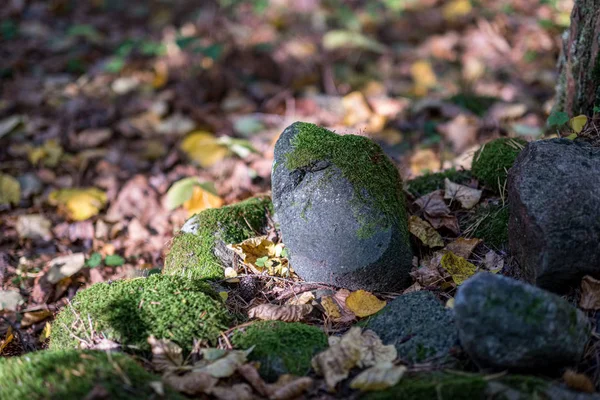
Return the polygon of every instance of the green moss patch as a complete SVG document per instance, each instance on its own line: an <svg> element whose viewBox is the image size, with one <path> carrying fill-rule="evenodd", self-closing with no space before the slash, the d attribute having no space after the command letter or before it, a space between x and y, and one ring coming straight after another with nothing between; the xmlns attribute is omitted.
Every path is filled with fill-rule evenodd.
<svg viewBox="0 0 600 400"><path fill-rule="evenodd" d="M476 152L473 159L471 173L483 184L492 191L499 192L501 187L503 189L506 183L508 170L512 167L516 158L527 142L521 139L515 138L501 138L492 141L486 144Z"/></svg>
<svg viewBox="0 0 600 400"><path fill-rule="evenodd" d="M197 279L222 279L224 275L224 267L221 260L216 254L221 245L221 251L226 251L225 245L236 243L261 234L267 224L267 214L272 212L272 203L268 197L250 199L236 204L216 209L209 209L196 214L187 221L181 233L174 238L169 253L166 258L163 273Z"/></svg>
<svg viewBox="0 0 600 400"><path fill-rule="evenodd" d="M451 169L436 173L428 173L422 176L413 179L406 182L406 190L416 197L420 197L424 195L439 189L443 189L445 186L444 182L446 178L455 183L464 184L468 182L473 178L469 171L458 171L455 169Z"/></svg>
<svg viewBox="0 0 600 400"><path fill-rule="evenodd" d="M314 355L327 347L327 337L319 328L300 323L288 323L277 321L265 321L256 323L244 329L235 332L231 340L234 346L241 349L245 349L255 346L249 358L260 362L260 374L266 379L275 381L280 374L288 373L301 376L306 375L311 367L311 360Z"/></svg>
<svg viewBox="0 0 600 400"><path fill-rule="evenodd" d="M464 230L469 237L473 237L481 239L489 246L500 248L504 247L508 242L508 232L509 210L508 205L494 204L480 204L473 214L462 223Z"/></svg>
<svg viewBox="0 0 600 400"><path fill-rule="evenodd" d="M108 354L100 351L40 351L13 358L0 359L0 399L46 399L75 400L86 399L92 390L105 393L107 399L145 399L160 398L149 384L160 380L161 378L147 372L129 357L123 354L115 353ZM165 387L169 399L184 399L176 393Z"/></svg>
<svg viewBox="0 0 600 400"><path fill-rule="evenodd" d="M90 336L101 334L108 339L124 344L126 350L148 350L147 338L151 335L172 340L187 351L191 350L194 339L202 339L214 343L221 331L227 328L229 315L218 295L205 283L180 277L160 275L154 275L147 277L110 283L100 283L78 293L70 304L60 312L54 322L50 345L51 349L62 349L77 348L83 340L90 341ZM89 319L94 332L90 332Z"/></svg>
<svg viewBox="0 0 600 400"><path fill-rule="evenodd" d="M355 216L361 224L361 235L367 237L374 233L376 227L390 226L394 224L400 227L404 227L408 236L406 211L400 176L396 168L384 153L379 145L368 138L354 135L339 135L313 124L298 122L293 125L299 131L292 141L293 149L287 156L285 162L285 167L291 171L298 169L309 169L318 162L326 160L339 169L344 177L353 185L356 205L355 210ZM360 206L366 204L373 204L374 208L381 212L381 216L376 218L372 216L366 221Z"/></svg>
<svg viewBox="0 0 600 400"><path fill-rule="evenodd" d="M421 374L411 377L404 377L399 384L387 390L380 392L375 392L364 395L361 399L378 400L397 399L410 400L433 399L455 400L472 399L505 399L503 394L506 390L511 389L534 398L550 385L543 380L535 377L521 376L509 376L493 381L488 380L478 374L469 376L445 373L431 373L429 374ZM491 382L499 383L496 389L490 387Z"/></svg>

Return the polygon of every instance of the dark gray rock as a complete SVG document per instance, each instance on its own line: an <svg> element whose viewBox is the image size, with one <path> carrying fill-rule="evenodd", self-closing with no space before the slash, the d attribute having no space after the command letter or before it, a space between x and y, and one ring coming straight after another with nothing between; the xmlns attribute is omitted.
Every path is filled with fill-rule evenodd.
<svg viewBox="0 0 600 400"><path fill-rule="evenodd" d="M529 143L519 156L509 172L508 187L510 213L509 224L509 244L512 254L518 259L524 279L548 290L562 293L571 285L579 283L581 277L586 274L600 276L600 148L564 139L554 139Z"/></svg>
<svg viewBox="0 0 600 400"><path fill-rule="evenodd" d="M282 238L290 253L290 263L297 274L307 281L323 282L352 289L383 290L395 290L409 286L411 282L409 274L412 259L401 179L396 169L378 145L368 138L352 135L341 136L311 124L297 122L288 127L281 135L275 147L275 161L272 174L273 204L280 223Z"/></svg>
<svg viewBox="0 0 600 400"><path fill-rule="evenodd" d="M455 300L455 317L461 344L464 349L476 363L483 367L493 367L501 369L530 370L541 370L561 367L577 363L583 352L590 333L588 321L584 314L572 306L567 301L556 295L531 285L506 277L489 273L479 273L465 282L458 290Z"/></svg>
<svg viewBox="0 0 600 400"><path fill-rule="evenodd" d="M445 308L431 292L419 291L400 296L392 301L379 313L368 321L366 327L376 332L385 344L394 344L401 358L411 362L422 362L426 360L433 360L440 364L453 359L450 354L453 347L458 347L458 337L452 311Z"/></svg>

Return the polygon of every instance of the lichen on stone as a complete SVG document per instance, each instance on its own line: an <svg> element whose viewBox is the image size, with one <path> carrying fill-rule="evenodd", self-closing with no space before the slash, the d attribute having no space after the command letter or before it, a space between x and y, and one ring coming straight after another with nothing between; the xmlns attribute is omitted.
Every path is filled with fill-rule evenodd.
<svg viewBox="0 0 600 400"><path fill-rule="evenodd" d="M286 157L285 166L290 172L299 169L309 169L320 161L327 161L340 170L343 177L348 180L354 189L355 203L355 216L361 225L359 234L368 237L373 234L375 226L380 229L396 224L404 229L408 235L404 197L402 190L401 179L396 168L384 153L379 145L365 137L353 135L339 135L324 128L308 123L297 122L293 125L298 132L292 141L293 151ZM364 218L360 205L365 204L371 204L382 214L377 218Z"/></svg>
<svg viewBox="0 0 600 400"><path fill-rule="evenodd" d="M483 184L490 190L498 193L504 189L506 184L508 171L514 163L516 158L527 142L521 139L515 138L500 138L487 143L481 147L475 154L473 159L471 173Z"/></svg>
<svg viewBox="0 0 600 400"><path fill-rule="evenodd" d="M59 351L43 350L18 357L0 359L0 399L25 399L38 400L47 399L76 400L92 398L89 393L95 390L106 394L103 398L121 400L159 398L151 385L152 382L160 381L160 377L147 372L131 358L123 354L98 351L79 351L75 350ZM165 394L170 399L182 399L184 398L169 388L165 387Z"/></svg>
<svg viewBox="0 0 600 400"><path fill-rule="evenodd" d="M150 335L171 340L187 351L191 350L195 338L214 343L221 331L227 328L230 317L221 299L206 283L175 276L153 275L147 278L140 278L109 283L99 283L79 292L70 304L59 313L53 325L50 348L55 349L79 348L84 340L93 345L93 338L98 339L100 334L105 338L122 344L125 350L137 350L146 351L150 348L146 340Z"/></svg>
<svg viewBox="0 0 600 400"><path fill-rule="evenodd" d="M272 212L272 205L269 197L257 197L235 204L215 209L208 209L193 216L187 221L179 234L174 238L170 249L165 261L163 272L165 274L182 276L195 279L222 279L224 275L224 268L223 261L216 255L219 251L226 252L225 245L241 242L251 237L260 235L264 230L267 223L267 215Z"/></svg>
<svg viewBox="0 0 600 400"><path fill-rule="evenodd" d="M443 189L445 186L444 182L446 178L455 183L464 184L471 180L472 176L469 171L457 170L453 168L436 173L428 173L410 180L406 182L406 190L416 197L419 197L439 189Z"/></svg>
<svg viewBox="0 0 600 400"><path fill-rule="evenodd" d="M235 347L242 349L254 347L248 358L260 362L260 373L265 379L276 380L279 375L286 373L302 376L306 375L311 367L311 360L314 355L327 347L327 336L319 328L296 322L289 323L277 321L262 321L235 332L232 338L232 342Z"/></svg>

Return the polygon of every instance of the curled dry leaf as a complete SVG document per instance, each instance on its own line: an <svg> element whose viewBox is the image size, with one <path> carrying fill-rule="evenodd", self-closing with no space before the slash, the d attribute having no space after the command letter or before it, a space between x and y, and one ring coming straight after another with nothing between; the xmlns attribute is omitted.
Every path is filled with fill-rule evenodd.
<svg viewBox="0 0 600 400"><path fill-rule="evenodd" d="M156 339L152 334L147 340L151 347L152 355L152 364L157 371L164 371L177 368L183 365L182 349L176 344L167 339Z"/></svg>
<svg viewBox="0 0 600 400"><path fill-rule="evenodd" d="M268 386L265 382L260 376L256 368L251 364L245 364L238 367L237 372L254 388L256 392L265 397L268 397L270 390Z"/></svg>
<svg viewBox="0 0 600 400"><path fill-rule="evenodd" d="M228 351L226 355L208 364L204 363L199 363L195 365L193 371L204 372L215 378L224 378L229 377L234 374L239 367L247 362L247 355L253 350L251 348L245 351L241 350L236 350Z"/></svg>
<svg viewBox="0 0 600 400"><path fill-rule="evenodd" d="M350 384L351 388L363 391L373 391L384 390L397 384L407 370L405 365L395 366L391 363L383 363L371 367L363 371L352 380Z"/></svg>
<svg viewBox="0 0 600 400"><path fill-rule="evenodd" d="M311 388L313 384L313 379L309 377L301 377L290 382L280 387L273 391L269 397L270 400L289 400L296 399Z"/></svg>
<svg viewBox="0 0 600 400"><path fill-rule="evenodd" d="M416 200L415 204L419 206L424 213L430 217L439 217L449 215L451 211L444 201L443 194L443 190L436 190L421 197Z"/></svg>
<svg viewBox="0 0 600 400"><path fill-rule="evenodd" d="M22 320L21 321L21 328L26 328L34 324L42 321L52 316L53 312L47 309L42 309L35 311L25 312Z"/></svg>
<svg viewBox="0 0 600 400"><path fill-rule="evenodd" d="M581 284L581 297L579 305L582 309L593 310L600 309L600 281L588 275L583 277Z"/></svg>
<svg viewBox="0 0 600 400"><path fill-rule="evenodd" d="M474 207L479 201L482 195L482 191L477 189L470 188L470 187L454 183L447 178L445 178L445 191L444 198L447 199L458 200L462 207L466 209L470 209Z"/></svg>
<svg viewBox="0 0 600 400"><path fill-rule="evenodd" d="M219 400L254 400L254 395L251 387L247 384L241 383L243 384L235 384L231 386L225 387L215 387L211 389L210 394Z"/></svg>
<svg viewBox="0 0 600 400"><path fill-rule="evenodd" d="M385 345L373 330L365 330L362 334L361 357L358 364L359 367L370 367L382 363L391 362L397 358L397 351L394 345Z"/></svg>
<svg viewBox="0 0 600 400"><path fill-rule="evenodd" d="M363 290L358 290L349 294L346 300L346 305L350 311L359 317L365 317L376 313L385 307L386 302L379 299L371 293Z"/></svg>
<svg viewBox="0 0 600 400"><path fill-rule="evenodd" d="M588 376L584 375L586 374L578 373L571 369L567 369L563 375L563 379L569 388L582 392L589 393L595 393L595 386Z"/></svg>
<svg viewBox="0 0 600 400"><path fill-rule="evenodd" d="M257 318L263 320L278 320L286 322L299 322L312 312L313 306L308 304L298 305L285 305L263 304L249 310L248 314L249 318Z"/></svg>
<svg viewBox="0 0 600 400"><path fill-rule="evenodd" d="M427 222L418 217L413 215L409 219L409 229L410 233L419 238L424 245L431 248L438 247L443 247L444 243L442 238L440 234Z"/></svg>
<svg viewBox="0 0 600 400"><path fill-rule="evenodd" d="M218 379L206 373L194 371L184 375L168 374L163 376L163 380L174 389L179 392L184 393L191 396L195 396L203 394L208 394L212 389L218 383Z"/></svg>

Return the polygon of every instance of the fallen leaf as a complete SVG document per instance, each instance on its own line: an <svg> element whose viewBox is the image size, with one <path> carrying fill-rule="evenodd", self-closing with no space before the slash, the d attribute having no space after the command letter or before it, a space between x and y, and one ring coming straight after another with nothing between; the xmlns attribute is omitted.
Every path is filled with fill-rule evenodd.
<svg viewBox="0 0 600 400"><path fill-rule="evenodd" d="M9 326L4 339L0 342L0 356L4 351L4 350L8 344L10 344L14 339L14 333L13 335L12 327Z"/></svg>
<svg viewBox="0 0 600 400"><path fill-rule="evenodd" d="M280 387L273 391L269 397L270 400L292 400L297 398L307 391L312 387L313 383L313 379L309 377L300 377Z"/></svg>
<svg viewBox="0 0 600 400"><path fill-rule="evenodd" d="M21 188L20 184L17 179L13 178L12 176L0 173L0 205L8 205L12 204L17 206L20 201L21 195Z"/></svg>
<svg viewBox="0 0 600 400"><path fill-rule="evenodd" d="M494 273L498 273L503 269L504 265L504 258L491 249L485 254L483 263L483 267L490 272Z"/></svg>
<svg viewBox="0 0 600 400"><path fill-rule="evenodd" d="M1 138L15 129L21 123L23 119L20 115L14 115L1 120L0 121L0 138Z"/></svg>
<svg viewBox="0 0 600 400"><path fill-rule="evenodd" d="M299 322L312 312L313 306L308 304L298 305L285 305L263 304L251 308L248 312L248 318L255 318L263 320L278 320L286 322Z"/></svg>
<svg viewBox="0 0 600 400"><path fill-rule="evenodd" d="M189 158L197 163L204 168L209 168L229 155L229 151L228 147L218 142L217 138L211 133L203 131L198 131L188 134L181 144L181 150L186 153Z"/></svg>
<svg viewBox="0 0 600 400"><path fill-rule="evenodd" d="M482 242L481 239L473 238L469 238L459 237L452 242L447 245L445 249L449 251L458 256L468 259L475 248Z"/></svg>
<svg viewBox="0 0 600 400"><path fill-rule="evenodd" d="M409 219L409 229L410 233L419 238L424 245L431 248L444 246L444 242L440 234L427 222L416 216L412 215Z"/></svg>
<svg viewBox="0 0 600 400"><path fill-rule="evenodd" d="M49 240L53 237L50 231L51 223L47 218L39 214L31 214L29 215L20 215L17 220L16 229L19 237L23 239L44 240Z"/></svg>
<svg viewBox="0 0 600 400"><path fill-rule="evenodd" d="M198 185L193 187L193 192L191 198L183 203L183 207L188 211L188 215L192 215L209 208L218 208L224 205L224 200L213 192L206 189L205 186Z"/></svg>
<svg viewBox="0 0 600 400"><path fill-rule="evenodd" d="M477 134L479 129L480 123L478 119L471 115L460 114L452 120L437 126L437 130L452 144L453 151L458 154L462 153L470 147L477 143Z"/></svg>
<svg viewBox="0 0 600 400"><path fill-rule="evenodd" d="M453 298L449 298L451 299L448 299L445 305L445 308L452 309L454 309L455 303L455 299Z"/></svg>
<svg viewBox="0 0 600 400"><path fill-rule="evenodd" d="M569 123L574 132L578 134L582 131L586 124L588 119L585 115L579 115L570 119Z"/></svg>
<svg viewBox="0 0 600 400"><path fill-rule="evenodd" d="M445 19L451 21L458 19L467 15L472 11L472 6L470 0L451 0L450 2L446 3L442 9L442 13Z"/></svg>
<svg viewBox="0 0 600 400"><path fill-rule="evenodd" d="M180 376L175 374L165 374L162 378L166 383L178 392L184 393L190 396L197 396L203 394L208 394L218 384L218 379L204 372L193 371Z"/></svg>
<svg viewBox="0 0 600 400"><path fill-rule="evenodd" d="M475 189L462 185L452 182L447 178L445 178L445 191L444 198L447 199L458 200L463 208L467 209L471 209L478 203L480 199L482 194L482 190Z"/></svg>
<svg viewBox="0 0 600 400"><path fill-rule="evenodd" d="M336 302L331 296L323 296L321 299L321 305L324 309L327 316L332 320L336 322L341 318L341 313L340 308Z"/></svg>
<svg viewBox="0 0 600 400"><path fill-rule="evenodd" d="M53 168L57 166L63 154L63 149L57 140L52 139L47 141L41 146L35 147L31 147L28 151L28 158L32 165L38 165L41 161L41 164L47 167Z"/></svg>
<svg viewBox="0 0 600 400"><path fill-rule="evenodd" d="M84 253L75 253L59 257L58 257L50 261L50 268L45 276L46 280L51 284L55 284L65 278L70 277L80 271L85 265L85 257Z"/></svg>
<svg viewBox="0 0 600 400"><path fill-rule="evenodd" d="M181 347L167 339L156 339L152 334L147 340L147 341L151 347L152 355L152 364L157 371L165 371L178 368L183 365L183 359ZM182 384L187 382L185 381L179 381Z"/></svg>
<svg viewBox="0 0 600 400"><path fill-rule="evenodd" d="M225 387L217 386L211 389L210 394L219 400L254 400L255 398L251 387L247 384L244 383L240 384L234 384L230 386Z"/></svg>
<svg viewBox="0 0 600 400"><path fill-rule="evenodd" d="M362 333L362 341L360 349L361 351L361 356L357 365L360 367L369 367L383 363L395 361L397 355L397 351L394 345L385 345L374 331L370 330L364 330Z"/></svg>
<svg viewBox="0 0 600 400"><path fill-rule="evenodd" d="M313 293L309 291L306 291L299 295L301 296L295 296L290 299L287 303L287 304L294 305L301 305L310 303L311 301L315 299L315 297Z"/></svg>
<svg viewBox="0 0 600 400"><path fill-rule="evenodd" d="M327 50L334 50L342 48L369 50L375 52L381 53L385 51L386 47L377 41L366 36L359 32L348 30L329 30L323 37L322 41L323 47Z"/></svg>
<svg viewBox="0 0 600 400"><path fill-rule="evenodd" d="M433 150L429 149L419 149L414 152L410 158L410 168L412 175L417 176L425 172L430 172L437 171L440 167L440 161L438 155Z"/></svg>
<svg viewBox="0 0 600 400"><path fill-rule="evenodd" d="M112 130L109 128L92 128L81 131L77 134L75 144L80 148L94 148L106 142L111 138L112 134Z"/></svg>
<svg viewBox="0 0 600 400"><path fill-rule="evenodd" d="M157 133L165 135L182 135L187 133L191 131L196 127L196 123L190 118L180 113L176 113L160 122L156 128Z"/></svg>
<svg viewBox="0 0 600 400"><path fill-rule="evenodd" d="M396 366L391 363L383 363L371 367L363 371L352 380L350 384L351 388L363 391L373 391L384 390L397 384L400 380L408 368L402 365Z"/></svg>
<svg viewBox="0 0 600 400"><path fill-rule="evenodd" d="M21 321L21 328L26 328L32 325L40 322L52 316L53 312L47 309L43 309L37 311L25 312Z"/></svg>
<svg viewBox="0 0 600 400"><path fill-rule="evenodd" d="M0 290L0 310L7 311L17 311L17 308L22 304L24 304L24 300L18 291L14 290Z"/></svg>
<svg viewBox="0 0 600 400"><path fill-rule="evenodd" d="M414 91L415 95L420 96L426 95L429 90L437 85L437 80L436 75L429 61L424 60L420 60L412 64L410 69L412 78L414 83Z"/></svg>
<svg viewBox="0 0 600 400"><path fill-rule="evenodd" d="M287 253L282 243L275 244L265 236L260 236L247 239L241 243L228 245L228 247L241 257L244 264L248 266L254 273L259 274L266 272L270 275L289 276L292 272L289 266L286 256Z"/></svg>
<svg viewBox="0 0 600 400"><path fill-rule="evenodd" d="M165 205L168 210L173 210L186 203L191 201L186 208L189 210L189 207L195 205L198 201L202 201L202 198L196 199L192 201L192 199L195 193L195 188L199 187L216 198L220 200L220 205L216 204L215 207L220 207L224 202L217 196L213 184L209 182L203 183L199 182L197 178L193 177L187 177L189 178L184 178L172 184L165 196ZM211 199L205 199L210 202Z"/></svg>
<svg viewBox="0 0 600 400"><path fill-rule="evenodd" d="M58 206L60 210L64 210L71 219L76 221L80 221L88 219L98 214L100 210L104 207L107 201L107 197L104 192L96 188L77 188L73 189L64 189L52 191L48 196L48 200L51 205Z"/></svg>
<svg viewBox="0 0 600 400"><path fill-rule="evenodd" d="M371 293L363 290L357 290L357 291L350 293L346 300L346 305L353 313L359 317L364 317L372 315L376 313L385 307L386 302L379 299Z"/></svg>
<svg viewBox="0 0 600 400"><path fill-rule="evenodd" d="M261 396L268 397L271 391L269 387L266 383L261 377L255 366L251 364L245 364L237 367L237 372L258 392Z"/></svg>
<svg viewBox="0 0 600 400"><path fill-rule="evenodd" d="M51 326L50 322L46 322L46 323L42 332L39 337L40 342L44 342L46 340L50 338L52 329Z"/></svg>
<svg viewBox="0 0 600 400"><path fill-rule="evenodd" d="M568 387L577 391L587 393L595 393L595 386L589 377L582 373L578 373L571 369L567 369L564 373L562 377Z"/></svg>
<svg viewBox="0 0 600 400"><path fill-rule="evenodd" d="M593 310L600 309L600 281L588 275L583 277L581 284L581 296L580 300L579 305L582 309Z"/></svg>
<svg viewBox="0 0 600 400"><path fill-rule="evenodd" d="M470 277L476 273L477 267L466 260L462 257L457 256L451 252L446 252L442 258L441 262L441 266L450 274L453 280L456 285L460 285Z"/></svg>
<svg viewBox="0 0 600 400"><path fill-rule="evenodd" d="M445 202L442 190L436 190L418 198L414 203L419 206L424 213L431 217L436 217L445 216L450 214L450 209Z"/></svg>
<svg viewBox="0 0 600 400"><path fill-rule="evenodd" d="M229 351L222 357L206 365L196 366L195 364L193 371L202 372L206 373L215 378L224 378L232 376L239 367L247 362L247 356L252 350L252 348L245 350L233 350Z"/></svg>

